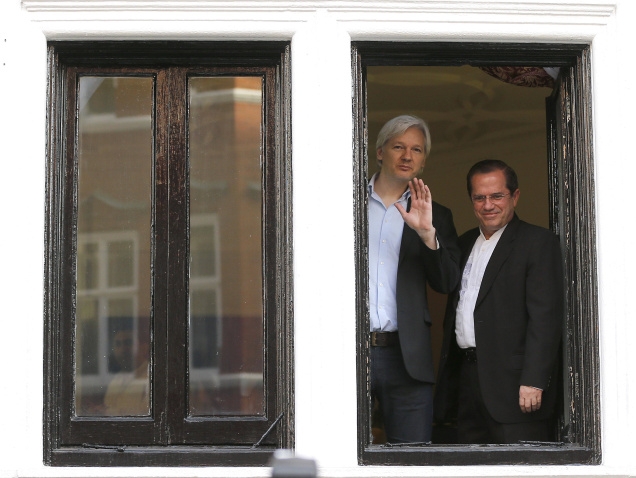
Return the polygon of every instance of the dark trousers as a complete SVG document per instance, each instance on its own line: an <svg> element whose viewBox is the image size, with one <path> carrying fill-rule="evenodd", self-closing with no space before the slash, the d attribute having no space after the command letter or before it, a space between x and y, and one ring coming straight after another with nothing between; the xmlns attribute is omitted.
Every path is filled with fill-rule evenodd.
<svg viewBox="0 0 636 478"><path fill-rule="evenodd" d="M371 388L372 398L377 399L382 413L387 441L391 443L422 443L431 442L433 411L433 388L432 384L419 381L412 378L406 370L399 345L387 347L371 347Z"/></svg>
<svg viewBox="0 0 636 478"><path fill-rule="evenodd" d="M512 444L522 441L549 441L549 421L545 420L517 423L498 423L490 415L484 403L481 393L476 359L463 359L461 367L459 390L458 425L458 442L464 444Z"/></svg>

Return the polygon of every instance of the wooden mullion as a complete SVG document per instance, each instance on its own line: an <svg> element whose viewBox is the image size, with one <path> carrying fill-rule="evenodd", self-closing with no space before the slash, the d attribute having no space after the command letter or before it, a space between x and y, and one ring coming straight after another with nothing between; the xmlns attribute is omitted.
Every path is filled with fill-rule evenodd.
<svg viewBox="0 0 636 478"><path fill-rule="evenodd" d="M184 431L184 421L187 415L187 356L188 287L188 191L186 151L187 137L186 132L187 106L187 85L185 68L171 68L166 73L166 95L162 104L166 108L168 149L167 161L168 173L168 251L167 296L168 300L166 321L167 341L167 412L168 443L183 443Z"/></svg>
<svg viewBox="0 0 636 478"><path fill-rule="evenodd" d="M59 359L60 428L60 443L72 442L71 423L74 413L74 368L73 357L75 349L75 299L75 230L74 225L77 218L76 198L77 190L76 138L77 132L76 107L77 89L77 73L75 69L68 68L64 82L65 108L60 110L62 117L57 119L63 144L59 151L60 155L57 169L60 175L58 184L60 201L60 209L56 211L59 215L58 243L60 256L58 260L61 265L58 278L59 307L52 319L56 321L60 352Z"/></svg>
<svg viewBox="0 0 636 478"><path fill-rule="evenodd" d="M353 158L354 204L355 223L357 228L356 241L356 282L358 290L368 291L368 232L367 211L368 207L366 190L367 186L366 174L368 170L367 157L367 86L366 69L363 65L363 60L358 50L355 46L352 50L352 72L355 92L353 100L354 144ZM368 294L356 294L356 312L360 322L356 330L357 344L357 358L356 362L358 399L357 415L358 433L358 457L362 456L371 435L371 405L369 367L369 350L368 333L369 327L367 306Z"/></svg>
<svg viewBox="0 0 636 478"><path fill-rule="evenodd" d="M285 235L277 233L282 224L278 212L280 200L280 191L285 181L280 175L280 168L277 168L275 128L274 128L276 113L274 106L276 98L274 71L270 67L263 77L262 90L263 97L262 134L262 151L265 156L262 162L262 194L261 198L262 214L262 265L264 269L262 276L264 360L264 388L265 410L268 428L272 425L281 412L280 407L284 405L277 401L279 381L278 355L279 351L277 340L279 336L279 317L284 311L277 300L287 277L281 277L281 273L278 240ZM263 443L276 444L281 426L277 426L263 439Z"/></svg>
<svg viewBox="0 0 636 478"><path fill-rule="evenodd" d="M168 225L169 209L169 174L168 170L170 117L166 107L170 99L170 86L166 70L162 69L157 72L155 87L155 137L153 195L153 221L152 286L153 292L152 299L151 358L152 414L158 425L154 435L158 444L166 445L168 441L167 424L168 396L167 372L168 364L168 337L167 324L169 296L168 278L170 266L168 261L169 247L169 229Z"/></svg>

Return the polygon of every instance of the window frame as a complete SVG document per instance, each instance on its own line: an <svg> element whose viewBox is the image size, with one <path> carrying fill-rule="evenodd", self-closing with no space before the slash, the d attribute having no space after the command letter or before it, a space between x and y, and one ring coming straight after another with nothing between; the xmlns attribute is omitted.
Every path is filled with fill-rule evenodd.
<svg viewBox="0 0 636 478"><path fill-rule="evenodd" d="M46 186L44 356L44 463L57 466L263 466L276 448L293 448L293 362L292 257L291 150L290 47L288 42L189 42L145 41L63 42L48 43L49 93L48 97ZM75 105L76 73L101 72L110 75L154 76L155 80L152 220L154 225L151 237L154 270L152 291L174 299L153 300L151 323L156 341L151 350L153 361L151 376L157 384L159 369L178 382L154 387L153 403L163 404L148 417L73 417L69 380L61 378L72 370L74 333L72 324L75 304L74 278L77 234L77 185ZM209 74L232 76L263 76L262 202L264 343L266 399L264 417L187 417L187 346L178 337L187 336L188 226L187 94L179 78ZM228 435L240 437L240 442L208 441L210 426L223 427ZM185 106L156 108L176 96ZM186 316L185 322L165 320L165 317ZM179 360L167 360L172 353L183 355ZM169 391L184 387L177 398ZM185 161L172 160L180 155Z"/></svg>
<svg viewBox="0 0 636 478"><path fill-rule="evenodd" d="M595 226L594 173L592 131L590 46L585 44L418 42L360 42L352 42L352 54L354 145L353 168L356 268L358 435L358 463L362 465L414 465L563 464L601 464L600 393L596 384L600 383ZM481 446L451 445L400 446L371 445L370 388L368 369L369 352L367 183L368 159L368 143L366 123L366 66L459 66L467 64L473 66L556 66L565 71L560 75L561 93L548 100L545 109L558 108L560 115L548 116L548 165L550 186L550 226L561 238L566 286L565 321L564 359L569 366L570 376L563 378L569 390L572 402L567 429L561 422L560 443ZM463 179L464 171L457 178Z"/></svg>

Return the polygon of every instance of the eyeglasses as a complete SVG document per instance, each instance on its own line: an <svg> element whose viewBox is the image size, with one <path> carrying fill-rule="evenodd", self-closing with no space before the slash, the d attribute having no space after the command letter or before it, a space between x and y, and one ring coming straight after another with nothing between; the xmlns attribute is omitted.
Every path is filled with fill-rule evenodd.
<svg viewBox="0 0 636 478"><path fill-rule="evenodd" d="M476 204L481 204L485 203L487 199L494 203L498 203L502 201L506 197L512 195L509 193L497 193L490 195L475 195L471 196L472 202Z"/></svg>

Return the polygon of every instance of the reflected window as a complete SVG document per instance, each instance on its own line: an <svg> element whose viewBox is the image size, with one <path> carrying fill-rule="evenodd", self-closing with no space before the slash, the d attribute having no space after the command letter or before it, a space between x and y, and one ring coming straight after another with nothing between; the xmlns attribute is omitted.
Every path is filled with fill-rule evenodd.
<svg viewBox="0 0 636 478"><path fill-rule="evenodd" d="M263 377L263 303L261 291L262 258L261 222L261 186L260 182L262 83L259 77L234 77L230 78L194 77L188 81L189 110L190 210L190 252L189 297L190 351L189 410L192 415L264 415Z"/></svg>
<svg viewBox="0 0 636 478"><path fill-rule="evenodd" d="M125 231L117 234L95 235L82 235L78 237L76 335L75 403L77 416L106 415L120 416L149 414L149 321L149 310L139 309L140 295L137 270L139 260L137 231ZM113 265L120 260L115 250L128 258L116 274L117 280L112 280ZM149 295L149 287L144 291ZM127 407L127 403L136 403Z"/></svg>
<svg viewBox="0 0 636 478"><path fill-rule="evenodd" d="M151 284L150 265L150 215L152 195L152 112L154 84L152 78L80 76L78 86L78 140L77 163L78 173L76 291L78 306L76 310L75 411L76 416L141 416L150 414L149 343L149 329Z"/></svg>

